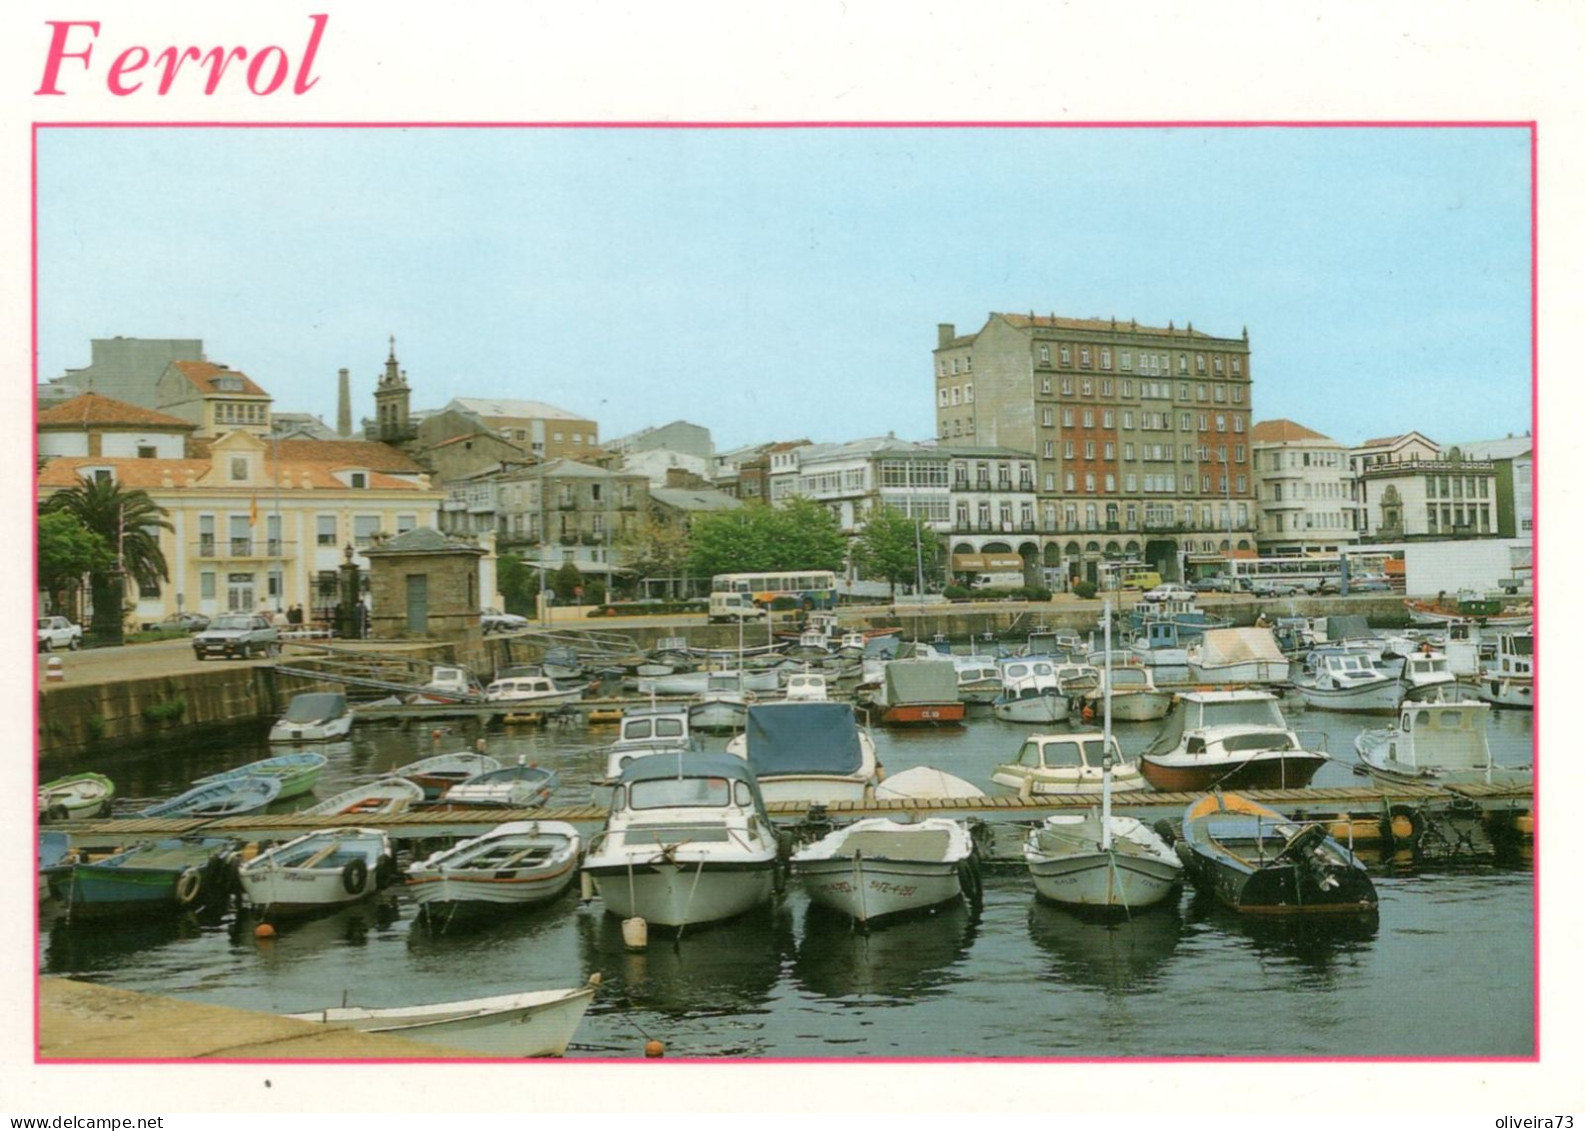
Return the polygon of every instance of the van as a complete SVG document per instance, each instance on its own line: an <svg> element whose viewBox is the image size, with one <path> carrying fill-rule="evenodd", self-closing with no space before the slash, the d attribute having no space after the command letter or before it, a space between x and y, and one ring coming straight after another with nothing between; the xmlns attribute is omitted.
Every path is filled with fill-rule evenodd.
<svg viewBox="0 0 1585 1131"><path fill-rule="evenodd" d="M1159 572L1152 570L1131 571L1124 575L1121 584L1122 590L1132 590L1143 591L1153 589L1163 583Z"/></svg>
<svg viewBox="0 0 1585 1131"><path fill-rule="evenodd" d="M765 609L755 604L751 596L745 593L727 592L712 592L709 599L708 619L711 624L726 621L739 621L763 618L768 614Z"/></svg>
<svg viewBox="0 0 1585 1131"><path fill-rule="evenodd" d="M973 587L977 589L1009 589L1022 588L1026 584L1024 576L1021 572L993 572L975 574L973 578Z"/></svg>

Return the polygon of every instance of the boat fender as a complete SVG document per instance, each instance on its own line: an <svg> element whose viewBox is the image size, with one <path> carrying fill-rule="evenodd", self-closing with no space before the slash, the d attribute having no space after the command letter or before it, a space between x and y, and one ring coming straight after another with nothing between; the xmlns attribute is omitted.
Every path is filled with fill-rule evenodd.
<svg viewBox="0 0 1585 1131"><path fill-rule="evenodd" d="M1156 820L1152 826L1153 830L1169 848L1173 847L1177 839L1176 833L1171 823L1166 818Z"/></svg>
<svg viewBox="0 0 1585 1131"><path fill-rule="evenodd" d="M48 807L46 814L47 818L52 821L62 821L68 819L69 813L65 805L60 803L56 803Z"/></svg>
<svg viewBox="0 0 1585 1131"><path fill-rule="evenodd" d="M375 879L378 890L386 890L394 881L397 874L397 867L393 858L388 855L382 855L377 862L375 872Z"/></svg>
<svg viewBox="0 0 1585 1131"><path fill-rule="evenodd" d="M367 863L361 859L354 859L345 866L342 873L342 881L345 891L351 895L360 895L365 889L369 878Z"/></svg>
<svg viewBox="0 0 1585 1131"><path fill-rule="evenodd" d="M177 903L183 906L190 906L198 899L203 887L203 878L202 871L196 867L190 867L181 873L176 882L174 892Z"/></svg>
<svg viewBox="0 0 1585 1131"><path fill-rule="evenodd" d="M1388 816L1382 820L1381 837L1396 847L1414 848L1418 846L1425 831L1425 820L1423 815L1418 809L1408 805L1400 804L1391 806Z"/></svg>

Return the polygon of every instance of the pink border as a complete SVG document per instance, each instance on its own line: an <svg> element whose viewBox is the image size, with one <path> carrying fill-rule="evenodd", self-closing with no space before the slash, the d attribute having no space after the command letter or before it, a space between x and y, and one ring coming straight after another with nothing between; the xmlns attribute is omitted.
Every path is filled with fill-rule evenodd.
<svg viewBox="0 0 1585 1131"><path fill-rule="evenodd" d="M31 366L35 388L38 382L39 329L38 308L38 135L44 129L565 129L591 130L1000 129L1528 129L1531 143L1531 345L1532 515L1539 483L1539 353L1538 122L1534 120L1454 121L1382 120L1309 121L978 121L938 122L813 120L809 121L666 121L258 122L214 121L130 122L114 121L32 122L30 153ZM1537 1063L1541 1061L1541 966L1540 933L1542 906L1540 757L1536 757L1533 814L1535 821L1533 954L1533 1055L1504 1057L1217 1057L962 1057L764 1058L667 1058L659 1063L817 1066L827 1064L1064 1064L1151 1065L1364 1063L1368 1064ZM37 1065L170 1065L174 1058L84 1059L39 1057L41 1021L37 958L41 919L36 901L33 909L34 1031L33 1062ZM226 1065L259 1064L303 1065L524 1064L522 1060L394 1059L327 1060L206 1058L182 1063ZM1541 732L1539 658L1541 629L1538 616L1534 625L1537 668L1531 749L1538 750ZM560 1068L610 1068L651 1062L639 1058L548 1061ZM1532 527L1532 601L1540 603L1540 524L1537 518ZM30 528L33 593L37 592L37 524ZM38 466L37 401L35 392L30 455ZM35 793L39 783L38 742L35 725L33 771ZM37 663L33 671L34 702L41 693ZM36 508L36 487L28 507ZM39 831L35 812L34 839Z"/></svg>

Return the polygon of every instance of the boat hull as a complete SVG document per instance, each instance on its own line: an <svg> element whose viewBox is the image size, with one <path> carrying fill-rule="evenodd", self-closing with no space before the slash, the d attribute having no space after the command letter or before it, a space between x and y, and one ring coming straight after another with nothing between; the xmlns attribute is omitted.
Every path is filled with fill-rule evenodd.
<svg viewBox="0 0 1585 1131"><path fill-rule="evenodd" d="M796 870L800 884L813 902L865 923L921 912L961 897L962 889L957 864L948 862L883 860L848 857L797 863Z"/></svg>
<svg viewBox="0 0 1585 1131"><path fill-rule="evenodd" d="M180 913L229 894L228 862L230 845L180 845L163 842L146 851L127 852L100 862L75 864L52 884L73 919L118 916Z"/></svg>
<svg viewBox="0 0 1585 1131"><path fill-rule="evenodd" d="M1396 712L1401 702L1404 688L1398 680L1385 680L1356 687L1325 688L1303 683L1294 683L1294 689L1310 708L1344 712L1391 714Z"/></svg>
<svg viewBox="0 0 1585 1131"><path fill-rule="evenodd" d="M330 1009L314 1013L289 1015L296 1019L371 1033L384 1033L470 1052L482 1057L518 1058L563 1056L593 997L593 987L572 991L548 991L454 1003L441 1006L386 1010Z"/></svg>
<svg viewBox="0 0 1585 1131"><path fill-rule="evenodd" d="M38 790L38 813L41 821L92 819L107 814L111 809L114 798L114 786L109 778L96 774L79 774L47 783Z"/></svg>
<svg viewBox="0 0 1585 1131"><path fill-rule="evenodd" d="M323 723L302 725L280 721L273 725L267 740L273 743L301 743L331 741L346 737L352 730L353 716L349 714Z"/></svg>
<svg viewBox="0 0 1585 1131"><path fill-rule="evenodd" d="M1165 718L1171 711L1173 696L1170 692L1154 691L1129 691L1125 692L1114 692L1112 698L1112 718L1119 721L1153 721ZM1103 707L1100 698L1087 698L1087 705L1096 717L1100 717Z"/></svg>
<svg viewBox="0 0 1585 1131"><path fill-rule="evenodd" d="M881 723L894 726L925 725L961 722L965 716L965 705L959 701L954 703L904 704L887 706L881 713Z"/></svg>
<svg viewBox="0 0 1585 1131"><path fill-rule="evenodd" d="M625 863L591 857L585 866L608 913L624 918L641 918L654 926L676 928L734 918L770 901L772 892L774 856L766 855L763 859L721 862L685 860L675 863Z"/></svg>
<svg viewBox="0 0 1585 1131"><path fill-rule="evenodd" d="M717 700L694 705L689 711L689 724L693 730L708 732L733 732L741 729L746 715L746 704L740 700Z"/></svg>
<svg viewBox="0 0 1585 1131"><path fill-rule="evenodd" d="M864 802L875 782L868 777L808 775L763 776L758 779L763 797L768 804L783 802L807 802L827 805L839 802Z"/></svg>
<svg viewBox="0 0 1585 1131"><path fill-rule="evenodd" d="M1493 678L1489 677L1480 680L1476 687L1476 695L1481 700L1496 706L1534 709L1534 691L1533 680L1523 680L1500 677Z"/></svg>
<svg viewBox="0 0 1585 1131"><path fill-rule="evenodd" d="M577 873L577 861L569 860L552 870L521 876L464 875L456 873L409 872L407 890L423 913L434 914L452 910L477 910L535 906L555 899L567 890Z"/></svg>
<svg viewBox="0 0 1585 1131"><path fill-rule="evenodd" d="M1238 867L1218 854L1181 842L1177 848L1196 887L1210 892L1218 902L1238 913L1263 916L1340 915L1370 914L1376 910L1376 892L1362 869L1340 874L1338 887L1324 892L1307 882L1298 867L1268 867L1253 871Z"/></svg>
<svg viewBox="0 0 1585 1131"><path fill-rule="evenodd" d="M1326 760L1324 756L1304 751L1280 751L1236 761L1224 760L1193 762L1180 762L1141 756L1140 771L1155 790L1167 792L1203 792L1214 788L1237 789L1268 789L1301 788L1308 784Z"/></svg>
<svg viewBox="0 0 1585 1131"><path fill-rule="evenodd" d="M1038 897L1051 903L1092 908L1135 909L1159 903L1170 897L1181 886L1182 870L1159 860L1097 850L1093 852L1059 857L1028 859L1027 864Z"/></svg>
<svg viewBox="0 0 1585 1131"><path fill-rule="evenodd" d="M260 911L273 915L305 914L357 902L376 894L379 888L372 874L367 876L356 892L348 892L341 870L305 869L284 868L242 873L240 877L244 892L250 904Z"/></svg>
<svg viewBox="0 0 1585 1131"><path fill-rule="evenodd" d="M1070 709L1067 697L1053 693L1008 700L1000 700L993 704L993 713L995 717L1004 721L1024 723L1046 723L1062 721L1069 717Z"/></svg>

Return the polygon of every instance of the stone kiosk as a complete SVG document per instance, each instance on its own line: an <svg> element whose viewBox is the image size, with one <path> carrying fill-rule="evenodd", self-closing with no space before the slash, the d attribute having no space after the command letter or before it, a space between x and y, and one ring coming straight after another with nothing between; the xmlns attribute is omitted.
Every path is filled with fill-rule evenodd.
<svg viewBox="0 0 1585 1131"><path fill-rule="evenodd" d="M458 661L467 663L462 654L482 653L482 632L480 624L480 561L488 552L469 537L447 534L422 526L394 537L379 535L364 552L369 562L370 636L378 640L455 640L460 646Z"/></svg>

